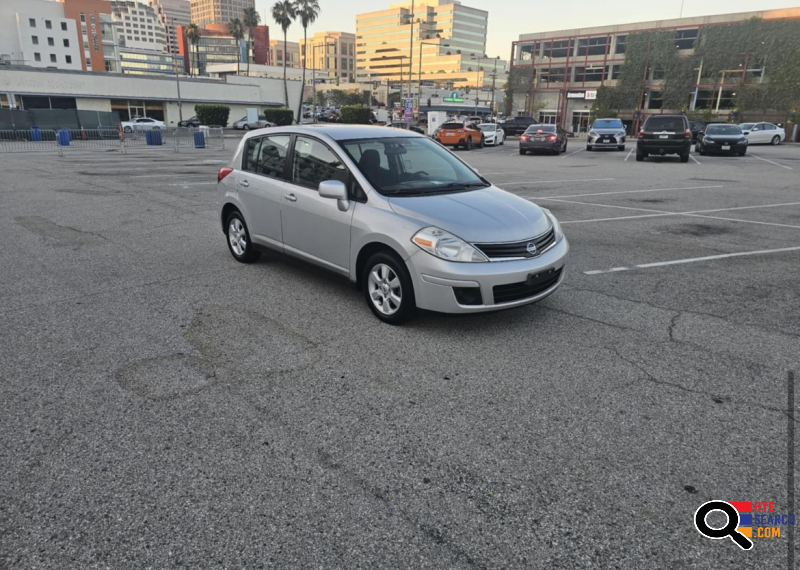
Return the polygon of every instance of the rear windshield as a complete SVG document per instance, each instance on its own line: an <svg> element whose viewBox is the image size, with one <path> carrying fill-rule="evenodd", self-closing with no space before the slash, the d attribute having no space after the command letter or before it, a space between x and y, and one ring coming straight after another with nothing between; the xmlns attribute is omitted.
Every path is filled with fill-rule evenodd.
<svg viewBox="0 0 800 570"><path fill-rule="evenodd" d="M613 120L596 120L593 125L593 128L600 129L619 128L623 128L623 124L621 120L615 119Z"/></svg>
<svg viewBox="0 0 800 570"><path fill-rule="evenodd" d="M451 123L446 123L442 124L440 128L445 129L460 129L464 128L462 123L449 122Z"/></svg>
<svg viewBox="0 0 800 570"><path fill-rule="evenodd" d="M647 131L661 131L684 132L686 127L683 119L679 117L649 117L646 122L644 129Z"/></svg>
<svg viewBox="0 0 800 570"><path fill-rule="evenodd" d="M741 135L742 133L740 127L736 125L711 125L706 128L706 134L711 135Z"/></svg>
<svg viewBox="0 0 800 570"><path fill-rule="evenodd" d="M547 133L555 133L556 129L555 125L531 125L525 130L526 134L535 133L539 132L539 131Z"/></svg>

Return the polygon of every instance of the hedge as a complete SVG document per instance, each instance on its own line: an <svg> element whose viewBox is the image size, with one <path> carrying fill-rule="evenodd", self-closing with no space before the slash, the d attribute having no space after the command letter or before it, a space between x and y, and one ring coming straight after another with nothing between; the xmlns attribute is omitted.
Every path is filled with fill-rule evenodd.
<svg viewBox="0 0 800 570"><path fill-rule="evenodd" d="M195 105L195 113L201 124L209 126L219 126L226 127L228 123L230 108L224 105Z"/></svg>
<svg viewBox="0 0 800 570"><path fill-rule="evenodd" d="M292 110L284 108L280 108L278 109L266 109L264 112L264 117L268 122L273 123L277 126L284 126L291 125L294 120L294 113Z"/></svg>
<svg viewBox="0 0 800 570"><path fill-rule="evenodd" d="M340 116L342 123L357 124L370 124L371 118L371 109L363 105L355 105L351 106L342 106Z"/></svg>

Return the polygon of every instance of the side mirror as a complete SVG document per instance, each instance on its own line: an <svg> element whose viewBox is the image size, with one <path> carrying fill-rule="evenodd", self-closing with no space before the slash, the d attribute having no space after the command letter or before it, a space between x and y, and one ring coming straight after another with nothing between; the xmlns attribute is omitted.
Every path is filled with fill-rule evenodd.
<svg viewBox="0 0 800 570"><path fill-rule="evenodd" d="M337 200L338 209L343 212L349 210L349 203L347 189L344 183L338 180L327 180L320 183L318 189L320 196Z"/></svg>

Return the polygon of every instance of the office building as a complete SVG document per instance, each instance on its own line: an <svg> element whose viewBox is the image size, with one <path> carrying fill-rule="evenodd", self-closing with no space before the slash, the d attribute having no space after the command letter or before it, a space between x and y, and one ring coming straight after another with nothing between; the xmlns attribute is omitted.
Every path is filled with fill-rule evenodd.
<svg viewBox="0 0 800 570"><path fill-rule="evenodd" d="M77 30L75 21L65 16L63 7L60 3L44 0L1 0L0 9L0 62L16 65L26 65L34 67L81 70L80 50L77 38Z"/></svg>
<svg viewBox="0 0 800 570"><path fill-rule="evenodd" d="M295 42L279 40L270 40L269 44L270 64L283 67L285 59L287 68L302 68L299 43Z"/></svg>
<svg viewBox="0 0 800 570"><path fill-rule="evenodd" d="M175 54L179 54L179 49L177 39L177 26L187 26L191 21L191 9L189 0L149 0L149 4L154 10L158 18L166 32L166 50L170 53Z"/></svg>
<svg viewBox="0 0 800 570"><path fill-rule="evenodd" d="M237 18L241 18L244 8L255 8L255 0L191 0L191 21L204 28L211 24L226 24L232 19Z"/></svg>
<svg viewBox="0 0 800 570"><path fill-rule="evenodd" d="M76 40L81 48L79 49L82 70L102 72L107 70L107 61L117 59L115 54L107 58L104 49L111 44L103 34L105 28L107 36L109 32L108 26L102 26L102 20L109 22L111 17L111 2L107 0L58 0L63 6L65 17L71 19L76 23L77 33Z"/></svg>
<svg viewBox="0 0 800 570"><path fill-rule="evenodd" d="M769 74L770 62L743 54L733 69L722 70L713 77L705 77L701 57L695 58L696 50L702 41L705 29L745 22L757 17L765 22L800 18L800 8L794 8L667 20L525 34L512 43L512 113L533 114L542 122L559 124L569 129L585 131L601 88L616 88L626 59L627 44L635 34L666 32L674 40L677 59L691 62L680 81L686 85L685 94L678 94L678 102L671 108L664 105L663 92L669 88L662 65L648 65L643 73L637 75L634 92L641 95L640 102L615 110L632 132L648 114L667 112L705 113L724 121L736 119L737 92L741 86L760 86ZM734 39L728 50L737 54L741 51Z"/></svg>
<svg viewBox="0 0 800 570"><path fill-rule="evenodd" d="M315 76L318 82L334 83L338 84L343 83L355 82L356 75L355 66L355 34L343 32L317 32L304 44L302 39L299 43L300 57L300 67L304 58L307 68L314 68L318 70Z"/></svg>
<svg viewBox="0 0 800 570"><path fill-rule="evenodd" d="M246 40L235 40L228 32L226 24L212 24L200 29L200 39L196 45L189 42L186 33L186 27L178 26L178 35L179 53L184 59L186 71L194 75L208 75L208 66L217 64L234 63L240 62L241 72L245 72L248 59L247 44ZM251 62L258 64L267 64L269 53L269 35L267 26L258 26L254 31Z"/></svg>
<svg viewBox="0 0 800 570"><path fill-rule="evenodd" d="M359 82L395 82L408 81L410 71L413 84L434 85L444 88L475 87L490 84L496 61L485 57L488 20L488 12L462 5L458 0L421 0L412 7L411 2L395 3L385 10L356 15L356 75ZM497 68L505 69L505 61L497 61Z"/></svg>
<svg viewBox="0 0 800 570"><path fill-rule="evenodd" d="M129 48L162 52L166 50L167 44L166 30L154 8L144 2L136 0L111 0L112 17L117 27L120 39L124 39L125 46Z"/></svg>

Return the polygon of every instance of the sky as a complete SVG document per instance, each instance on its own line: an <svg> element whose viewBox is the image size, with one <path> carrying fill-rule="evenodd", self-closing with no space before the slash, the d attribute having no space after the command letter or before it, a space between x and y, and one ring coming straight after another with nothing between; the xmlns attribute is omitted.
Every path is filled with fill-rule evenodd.
<svg viewBox="0 0 800 570"><path fill-rule="evenodd" d="M608 25L677 18L683 9L683 16L688 17L793 7L800 7L800 0L661 0L654 2L644 0L461 0L463 5L489 11L487 46L487 53L490 57L499 56L506 60L510 57L511 44L520 34L544 31ZM355 14L381 10L401 0L319 0L321 11L319 19L309 30L309 35L315 31L334 31L355 32ZM282 30L271 20L270 9L275 0L256 0L256 7L266 24L270 26L270 39L282 39ZM302 27L296 22L288 31L287 37L291 42L302 38Z"/></svg>

